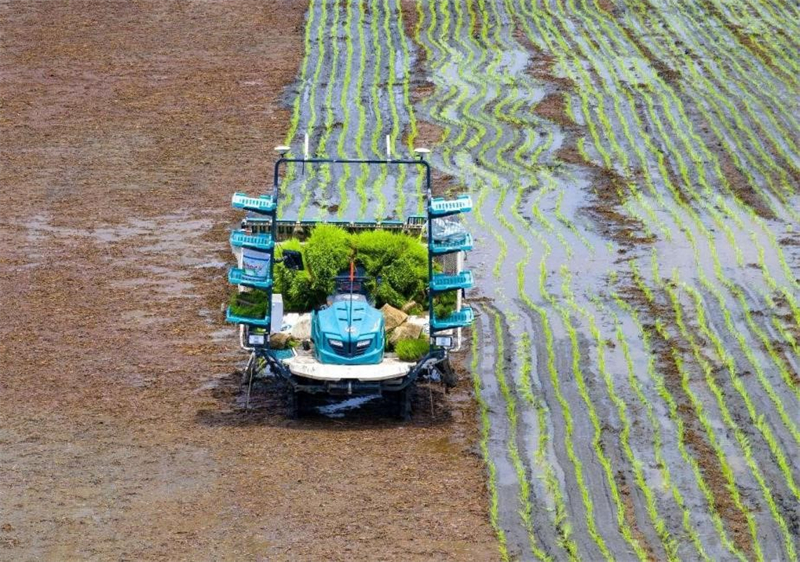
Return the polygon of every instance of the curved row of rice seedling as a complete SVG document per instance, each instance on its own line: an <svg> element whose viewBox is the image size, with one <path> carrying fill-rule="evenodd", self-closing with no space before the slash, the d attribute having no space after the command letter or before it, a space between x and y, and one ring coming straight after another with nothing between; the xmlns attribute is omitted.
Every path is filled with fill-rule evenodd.
<svg viewBox="0 0 800 562"><path fill-rule="evenodd" d="M548 423L549 411L543 398L533 393L534 383L532 377L531 341L528 332L522 332L519 347L521 358L520 376L517 387L524 401L535 410L539 430L537 445L534 455L535 464L544 475L539 477L544 481L546 490L553 500L554 508L554 516L553 523L559 546L564 549L566 555L572 560L578 560L577 545L572 537L572 530L564 499L564 495L552 465L548 459L547 452L551 438ZM529 261L532 252L529 248L523 261L517 263L518 277L523 272ZM537 385L538 393L543 394L542 385Z"/></svg>
<svg viewBox="0 0 800 562"><path fill-rule="evenodd" d="M653 116L653 120L659 128L660 130L660 122L654 117ZM698 223L697 219L692 214L690 209L687 209L695 222ZM686 185L690 185L690 181L689 181L688 177L684 177L684 179L686 183ZM651 112L651 116L653 115L652 110L652 105L648 104L648 108L649 108ZM668 135L664 135L668 140ZM765 273L767 273L765 267L764 269ZM709 238L708 236L709 240L711 240L710 236ZM684 173L681 174L684 175Z"/></svg>
<svg viewBox="0 0 800 562"><path fill-rule="evenodd" d="M776 167L773 161L763 150L750 129L744 125L738 111L729 100L721 96L714 87L698 69L695 61L671 45L664 45L655 41L651 48L654 54L663 58L667 56L664 50L668 50L670 56L684 63L682 69L690 72L691 80L681 80L681 87L691 99L697 99L696 108L701 112L716 138L727 150L737 169L747 178L750 185L773 212L777 213L769 197L761 187L761 182L755 179L747 164L756 170L764 179L772 194L780 201L784 209L793 219L798 220L798 215L787 199L784 188L776 184L772 176L764 166ZM758 147L762 161L758 161L755 155L746 148L741 137L741 132L745 133L748 141ZM640 13L635 10L633 19L640 27L647 25ZM695 84L704 85L703 95L688 89ZM723 185L728 184L718 167L714 167ZM779 168L778 173L786 185L785 171ZM733 118L737 129L733 130L728 123ZM675 107L682 111L682 104L675 103ZM636 2L644 9L648 4ZM727 108L727 112L723 111L723 106Z"/></svg>
<svg viewBox="0 0 800 562"><path fill-rule="evenodd" d="M552 557L542 550L540 541L536 536L532 523L533 507L530 500L531 492L529 479L533 474L529 475L520 457L517 435L519 429L517 399L508 384L505 373L505 339L502 327L501 315L497 311L492 311L494 326L494 339L496 348L495 373L494 373L506 405L505 409L509 424L507 443L508 456L516 473L519 488L520 516L528 535L530 548L533 555L540 560L552 560Z"/></svg>
<svg viewBox="0 0 800 562"><path fill-rule="evenodd" d="M523 358L519 384L524 389L522 393L525 400L535 408L540 429L539 442L535 455L536 464L543 469L545 485L555 504L555 512L554 525L559 544L571 559L578 558L578 548L572 536L572 529L569 513L564 502L564 496L551 464L547 460L546 453L549 434L544 400L530 393L530 373L532 368L530 362L530 338L528 333L523 333L521 346ZM516 263L518 293L520 298L532 312L538 313L545 333L548 368L551 378L559 375L555 370L555 350L553 344L553 336L549 323L545 322L544 309L535 305L528 294L529 288L525 283L525 273L534 250L529 242L502 213L497 216L505 228L514 235L521 247L525 248L525 256ZM535 235L544 250L540 268L550 253L550 245L539 233L534 230L520 212L523 204L523 196L526 189L522 182L517 181L515 199L509 207L511 214L516 222ZM535 165L541 154L551 146L553 137L551 132L535 150L531 162ZM592 516L592 503L588 495L582 495L588 518ZM532 213L536 213L536 199L531 205ZM538 179L533 175L534 186L538 185ZM562 237L561 242L571 248ZM583 470L576 467L576 475ZM571 439L571 428L567 434ZM563 408L563 403L559 399L559 403ZM540 187L539 194L544 190ZM579 486L583 485L580 479Z"/></svg>
<svg viewBox="0 0 800 562"><path fill-rule="evenodd" d="M586 318L589 324L589 329L595 341L595 351L597 356L595 364L605 383L608 395L615 407L622 426L619 437L622 450L633 472L636 484L644 496L647 512L663 546L666 555L669 560L678 560L677 553L677 543L670 535L662 518L658 512L654 493L644 476L640 461L633 452L629 439L631 431L631 422L629 418L629 407L616 390L612 375L607 368L605 358L608 338L602 334L595 316L586 308L578 304L571 288L571 274L564 264L561 269L563 281L562 287L567 306L574 312ZM632 537L626 537L632 543L637 554L641 558L649 558L650 554ZM622 524L625 517L625 513L620 513L617 520ZM627 518L632 518L634 514L628 514Z"/></svg>
<svg viewBox="0 0 800 562"><path fill-rule="evenodd" d="M496 133L489 142L484 142L483 137L488 134L488 130L493 127L497 131L492 124L493 121L507 121L512 120L503 115L509 107L514 108L510 113L514 116L520 108L522 96L518 97L517 85L513 83L507 84L510 94L496 102L490 115L482 109L487 107L486 100L488 91L481 88L480 81L473 78L473 64L467 66L468 72L461 69L460 78L468 84L474 83L478 93L478 100L471 105L465 106L469 110L475 110L476 115L472 123L456 124L461 132L456 138L460 141L455 146L462 146L467 150L477 149L481 155L477 160L477 166L486 166L488 156L496 151L493 156L499 163L497 174L485 176L479 199L486 199L489 186L500 192L496 209L501 211L505 206L507 188L503 186L507 174L513 178L521 173L518 168L523 167L521 162L524 151L515 151L513 161L504 156L514 143L508 141L500 145L500 136ZM712 236L700 217L686 202L682 200L670 178L669 165L654 143L645 144L648 155L644 157L644 152L639 153L643 156L639 160L645 163L644 167L649 175L649 162L658 161L659 181L663 182L667 187L672 186L675 190L668 190L672 198L668 205L662 205L663 198L660 193L652 176L645 181L656 196L661 208L667 208L671 217L678 227L690 241L697 255L697 246L691 227L685 223L684 219L688 217L692 226L697 230L712 248L717 243L716 238ZM628 166L627 151L631 150L635 153L639 144L638 139L631 140L632 135L625 135L630 147L626 149L616 140L615 133L622 122L627 125L628 121L624 116L620 119L622 100L628 100L635 113L638 106L630 92L625 92L619 100L612 92L608 97L612 99L611 104L617 106L616 128L614 124L614 119L600 117L600 114L606 116L606 108L598 109L596 118L588 117L587 122L590 130L590 134L595 142L595 148L603 161L608 165L612 160L623 163L622 169ZM688 184L687 191L692 190L694 199L703 207L714 220L714 224L721 229L737 254L737 259L742 260L741 254L736 239L736 234L726 226L723 220L725 216L732 218L738 225L743 224L736 210L727 209L722 205L722 212L708 209L713 205L718 204L719 200L712 199L706 200L700 193L693 190L691 184L690 169L687 162L678 165L682 184ZM633 181L629 187L637 207L632 206L626 201L624 207L634 215L634 209L641 208L646 212L638 218L655 214L649 203L638 191ZM585 115L592 113L593 105L590 100L591 93L587 93L583 88L579 88L583 95L579 94L582 110ZM647 114L653 119L660 121L669 116L665 113L659 118L660 108L651 101L643 101L647 106ZM462 87L459 91L451 86L448 91L448 97L458 99L460 107L470 93L467 89ZM453 125L454 120L449 110L444 107L446 103L442 103L436 117L441 117L443 121L449 120ZM681 154L675 144L669 144L663 139L671 134L664 127L658 130L664 144L672 151ZM695 165L697 170L703 169L698 165L699 157L695 158L693 153L689 151L692 145L685 140L681 140L687 151L687 155ZM488 28L483 24L480 33L481 39L488 48ZM764 260L760 258L760 263L766 279L776 281L771 276ZM701 182L705 197L709 197L714 191L708 181L704 186ZM636 132L644 130L643 123L635 117L631 117L631 124L636 124ZM471 47L465 47L470 64L474 62L473 51ZM502 260L495 263L494 271L499 275L502 265ZM443 45L447 42L446 34L437 36L437 40ZM774 284L780 291L781 287L791 295L790 289L774 283L766 282L770 287ZM538 222L545 224L540 219L544 215L540 212L532 211ZM722 269L717 267L719 260L715 254L715 275L719 274ZM546 284L546 272L543 267L540 271L545 273L540 278L540 284ZM663 232L671 232L670 227L665 224L659 229ZM442 27L433 25L429 28L431 32ZM640 96L645 96L645 92L637 89L636 93ZM679 131L679 126L673 122L670 126ZM487 73L490 79L496 80L497 76ZM478 48L479 56L483 56L484 49ZM523 184L518 183L518 193L523 189ZM461 32L461 24L456 22L456 28ZM463 165L466 161L455 162L457 166ZM483 60L480 70L486 72ZM685 507L685 503L679 502L676 497L676 503ZM551 25L548 31L552 32L556 27ZM468 136L473 131L479 133L474 136ZM570 65L564 65L569 74ZM474 23L470 23L470 30L474 29ZM770 244L774 245L774 238L770 238ZM600 103L604 103L602 97L598 96ZM503 218L498 217L501 223L505 224ZM721 536L725 537L723 528L719 527L722 531ZM443 160L448 159L450 155L444 155ZM751 240L757 240L751 232ZM700 472L694 470L696 478ZM699 264L700 260L696 257L695 262ZM562 55L562 60L566 60L566 55ZM720 281L724 286L728 286L724 281ZM569 31L568 27L564 26L565 31ZM711 249L712 253L716 254L715 249ZM525 135L526 142L530 137ZM442 49L443 57L446 49ZM503 236L497 235L501 241ZM594 136L591 131L594 126ZM785 271L791 268L783 267ZM522 281L519 286L525 286ZM434 13L438 10L430 9ZM449 7L446 12L449 16ZM443 16L444 21L448 16ZM460 9L456 7L456 13ZM492 60L498 60L497 56ZM575 73L580 72L576 68ZM764 251L762 246L760 253ZM602 135L603 141L599 140ZM549 47L551 51L556 50ZM513 138L516 138L516 131ZM553 225L544 219L548 224ZM599 122L599 126L594 124ZM611 134L606 134L609 130ZM519 293L523 293L522 288ZM677 497L681 497L679 493Z"/></svg>
<svg viewBox="0 0 800 562"><path fill-rule="evenodd" d="M776 29L788 45L786 56L790 56L794 49L800 46L796 40L800 35L800 25L796 22L800 22L800 11L789 3L784 3L779 1L776 3L770 0L747 0L747 4L753 9L751 13L758 17L766 19L772 27Z"/></svg>
<svg viewBox="0 0 800 562"><path fill-rule="evenodd" d="M690 135L699 145L705 160L713 162L714 169L722 185L740 209L750 216L751 220L757 223L761 229L765 233L785 272L789 273L789 269L782 252L775 240L774 234L755 213L750 207L744 205L732 191L724 175L721 171L718 159L706 147L694 132L680 101L671 89L666 88L681 118ZM702 162L692 149L688 147L688 152L696 164L700 181L708 194L710 190L706 181ZM731 217L738 226L743 227L741 219L729 209L725 200L718 196L713 202L722 208L727 216ZM760 244L751 230L750 238L760 250ZM736 245L734 248L737 254L737 259L741 259L741 253ZM682 130L679 126L675 128L680 135ZM681 138L685 145L689 146L685 138ZM730 240L730 235L726 229L726 234ZM787 275L788 279L792 279L791 275ZM611 34L610 30L606 29L607 33ZM664 101L665 105L670 105ZM714 127L713 120L711 126ZM765 270L765 275L769 273Z"/></svg>
<svg viewBox="0 0 800 562"><path fill-rule="evenodd" d="M417 122L415 112L410 100L410 87L412 67L410 52L405 33L404 18L400 0L394 0L394 6L397 16L397 25L402 57L402 70L403 74L402 87L402 94L403 106L408 117L406 140L405 146L408 154L412 154L418 134ZM407 166L402 166L399 172L398 183L402 197L398 202L396 209L396 214L401 217L405 207L405 187L408 170ZM415 180L416 212L422 214L424 205L422 191L423 175L418 173Z"/></svg>
<svg viewBox="0 0 800 562"><path fill-rule="evenodd" d="M777 122L771 112L760 106L759 100L738 80L728 75L722 65L711 65L687 56L674 48L670 49L677 58L693 71L692 75L700 77L700 82L692 82L693 86L704 85L704 98L711 97L729 110L730 116L748 139L765 169L769 169L780 178L778 197L792 192L790 180L785 168L790 167L798 169L795 163L798 153L797 148L787 130ZM760 131L762 137L767 139L772 146L774 151L786 164L777 163L774 156L767 153L761 142L755 135L754 131ZM742 118L742 114L731 100L737 100L750 121L745 124ZM765 125L764 117L781 135L780 140L775 136L770 128ZM696 33L688 33L689 41L697 40ZM784 147L784 142L794 154L790 154ZM719 77L714 83L707 76ZM696 41L696 47L700 49L700 43ZM687 10L684 15L691 17ZM675 20L675 24L680 24L680 20ZM703 37L702 29L699 35ZM759 90L766 89L762 86ZM712 41L706 37L706 41Z"/></svg>
<svg viewBox="0 0 800 562"><path fill-rule="evenodd" d="M326 82L326 92L323 104L325 115L322 133L317 150L320 154L327 155L328 151L327 145L332 135L336 116L333 95L339 80L340 41L339 41L342 0L334 0L332 9L333 13L332 23L329 32L329 40L332 52L330 67ZM323 190L307 190L298 210L298 217L302 218L308 205L313 197L315 203L319 205L320 219L327 211L327 189L331 184L331 167L323 164L318 171ZM345 35L349 34L345 31Z"/></svg>
<svg viewBox="0 0 800 562"><path fill-rule="evenodd" d="M648 559L648 555L637 539L633 536L625 514L625 507L621 499L610 458L606 452L602 441L603 429L587 385L586 376L580 364L581 354L581 348L578 332L572 321L568 307L577 307L569 288L569 277L562 266L562 291L567 306L561 304L557 298L547 291L544 279L540 284L540 288L543 292L545 298L558 313L567 332L571 345L572 355L572 372L580 394L586 407L587 413L594 429L592 444L597 458L604 470L606 478L606 484L610 492L616 508L617 526L625 539L641 561ZM546 277L546 271L542 270L542 277Z"/></svg>
<svg viewBox="0 0 800 562"><path fill-rule="evenodd" d="M349 117L351 105L350 100L350 87L352 80L352 70L355 51L353 40L353 11L352 6L354 2L348 0L347 5L344 25L345 47L345 67L338 104L344 115L341 132L338 136L337 143L337 153L341 156L346 155L346 145L351 121ZM339 206L337 215L340 219L347 208L348 196L348 188L352 174L351 166L344 166L338 182ZM362 85L356 80L356 105L357 109L361 107L362 103L360 94ZM356 2L359 13L359 24L363 23L363 7L360 2ZM362 129L365 123L360 119L356 125Z"/></svg>
<svg viewBox="0 0 800 562"><path fill-rule="evenodd" d="M706 383L716 400L717 407L721 414L723 420L730 429L740 446L749 469L761 489L773 517L778 524L784 537L784 542L789 559L793 560L797 559L792 537L785 520L777 507L770 487L767 483L758 464L753 457L752 450L747 437L733 419L720 387L716 382L709 362L703 357L701 348L696 339L688 330L683 318L685 305L681 303L677 291L667 284L662 287L669 296L676 319L676 323L683 339L689 343L696 362L704 373ZM794 484L790 471L787 475L791 486ZM694 313L702 315L702 308L697 308ZM674 276L673 283L678 284L679 280ZM773 443L777 450L777 445ZM757 550L756 554L760 556Z"/></svg>
<svg viewBox="0 0 800 562"><path fill-rule="evenodd" d="M780 37L769 33L763 29L757 34L745 32L747 39L741 42L743 48L749 49L757 56L762 57L770 64L781 69L786 74L786 79L792 81L796 85L800 84L796 74L800 71L800 66L791 55L793 50L786 54L783 50L785 44ZM715 9L732 20L732 25L740 29L746 29L749 21L734 17L734 10L729 6L716 0L709 0Z"/></svg>
<svg viewBox="0 0 800 562"><path fill-rule="evenodd" d="M496 238L500 246L500 255L494 269L496 275L499 275L499 266L502 262L504 258L503 254L504 254L503 250L505 247L504 239L498 235ZM488 38L488 26L482 22L481 25L481 34L485 42ZM487 192L485 183L478 198L477 208L481 207L482 200ZM501 192L501 196L499 200L498 206L501 206L505 198L505 194ZM482 217L480 213L476 213L476 218L479 222L483 221ZM491 177L487 179L491 182L494 178L496 182L496 178ZM553 478L550 479L552 489ZM473 22L470 27L474 26ZM484 226L487 223L483 222ZM474 139L472 143L475 143ZM473 14L472 10L470 10Z"/></svg>
<svg viewBox="0 0 800 562"><path fill-rule="evenodd" d="M363 148L367 121L367 111L362 96L364 89L364 80L367 64L366 65L367 48L365 36L365 12L364 5L359 1L359 15L357 23L357 33L359 49L359 63L356 81L358 123L354 142L357 158L365 159L365 153ZM369 198L365 187L369 177L369 166L361 163L355 183L355 190L359 198L359 204L358 217L365 217ZM347 105L347 100L342 100L343 106Z"/></svg>
<svg viewBox="0 0 800 562"><path fill-rule="evenodd" d="M323 63L327 61L329 56L324 35L328 25L328 2L324 0L321 4L321 13L320 22L316 23L317 33L316 54L317 60L310 84L310 91L308 107L309 115L305 131L310 135L317 125L318 116L317 111L317 89L322 73ZM284 183L289 191L299 193L301 199L297 213L297 218L302 219L307 202L310 197L309 188L313 183L317 175L317 169L309 166L298 188L293 188L287 178ZM282 202L284 209L278 209L281 214L291 201ZM297 166L292 168L295 172L292 178L296 177Z"/></svg>
<svg viewBox="0 0 800 562"><path fill-rule="evenodd" d="M718 356L724 365L732 384L744 403L752 424L762 433L786 481L786 485L798 501L800 501L800 489L795 482L791 467L778 442L776 437L769 424L765 423L763 414L759 414L753 403L749 393L737 373L735 360L720 338L711 328L706 319L705 308L705 303L699 291L681 281L680 286L692 297L696 313L695 319L700 328L701 334L711 341Z"/></svg>
<svg viewBox="0 0 800 562"><path fill-rule="evenodd" d="M504 194L501 194L500 203L501 205L504 198ZM552 225L550 225L550 230L552 230ZM497 266L495 269L496 273L497 271ZM535 212L534 210L534 214L538 214ZM541 217L541 215L539 212L539 216ZM502 219L501 217L501 221L502 223Z"/></svg>
<svg viewBox="0 0 800 562"><path fill-rule="evenodd" d="M398 82L395 53L402 53L402 47L396 47L393 39L397 36L399 43L403 40L402 26L398 28L398 33L393 33L390 27L390 19L391 9L388 0L383 0L383 9L384 13L383 24L383 32L386 36L389 49L387 56L388 66L388 73L386 90L387 94L391 119L391 125L389 133L391 149L397 147L401 132L401 123L395 90ZM396 201L395 208L390 210L401 216L405 205L406 198L404 190L404 182L405 176L399 175L395 180ZM382 166L381 176L385 185L388 170L387 166ZM401 172L406 172L406 166L401 166ZM395 24L400 23L396 19Z"/></svg>
<svg viewBox="0 0 800 562"><path fill-rule="evenodd" d="M673 12L674 23L681 28L676 31L690 33L680 36L687 40L691 49L702 57L699 63L709 76L723 88L738 84L750 86L741 89L741 94L760 104L770 101L771 109L764 114L776 125L781 133L787 132L773 120L779 115L791 126L796 126L796 120L777 100L775 83L784 84L773 72L773 68L768 65L758 64L748 49L719 49L719 46L736 41L736 37L732 35L727 26L734 24L721 10L710 8L708 3L702 5L691 1L680 5L680 10ZM718 64L712 65L703 59L713 57ZM728 76L727 65L736 76ZM691 30L684 28L685 23L691 24ZM794 144L789 138L784 140L790 144ZM703 24L703 22L715 23L716 25ZM756 77L762 78L758 82L754 81Z"/></svg>
<svg viewBox="0 0 800 562"><path fill-rule="evenodd" d="M571 407L561 389L560 375L556 367L556 346L550 318L546 309L538 305L530 298L525 281L525 268L533 251L523 236L519 240L527 245L526 259L517 263L517 287L520 299L527 308L538 317L547 355L546 368L555 397L560 407L559 412L564 422L564 446L572 467L585 512L586 524L589 535L605 559L610 561L613 557L598 529L596 523L594 502L584 475L584 466L575 450L575 425ZM531 228L530 232L536 237L544 249L539 264L539 271L544 274L539 277L539 291L546 294L546 261L551 252L550 245L542 235ZM567 533L568 542L563 542L562 547L577 556L574 544ZM546 480L554 477L546 473ZM565 522L564 528L569 529L569 523ZM569 516L565 511L564 520Z"/></svg>
<svg viewBox="0 0 800 562"><path fill-rule="evenodd" d="M668 350L681 378L680 384L684 393L689 399L695 415L707 434L710 430L712 434L707 436L719 462L726 480L725 485L738 509L747 520L752 536L755 524L752 514L743 507L732 469L715 438L701 401L697 397L689 385L689 376L679 352L674 346L669 345ZM727 549L743 561L747 558L730 540L726 532L716 507L717 499L703 478L697 460L685 450L684 425L678 416L674 397L662 395L669 403L680 434L679 447L685 460L691 465L707 501L717 531ZM651 305L656 305L656 300L654 293L645 283L638 269L633 267L634 283ZM672 338L662 318L656 318L653 330L664 342L669 342ZM757 553L761 552L760 542L756 539L752 540Z"/></svg>
<svg viewBox="0 0 800 562"><path fill-rule="evenodd" d="M629 317L637 328L644 350L648 359L647 373L655 385L659 396L667 406L669 418L676 431L676 440L680 454L685 463L690 467L696 482L706 502L706 506L714 527L723 544L728 551L742 561L747 560L729 538L721 517L715 506L715 497L708 484L696 459L688 452L685 434L685 425L679 414L677 401L666 385L664 378L656 369L654 355L651 342L652 338L642 322L636 309L623 299L616 293L612 293L612 297L616 303ZM693 528L692 523L692 512L687 506L677 486L672 485L671 489L673 497L678 505L682 508L683 516L682 523L701 556L706 559L705 551L694 533L689 530ZM649 288L640 286L648 301L654 302L654 298ZM666 460L660 466L667 467ZM668 482L673 483L671 477Z"/></svg>
<svg viewBox="0 0 800 562"><path fill-rule="evenodd" d="M697 52L705 52L722 62L726 61L736 73L736 82L748 86L741 89L748 96L753 96L763 103L768 101L771 107L768 116L772 122L777 116L782 118L790 127L797 128L798 122L779 97L786 94L782 81L772 71L770 66L756 63L745 49L721 49L713 47L724 44L728 34L723 33L726 22L716 16L722 12L713 10L709 13L700 13L700 7L694 4L686 4L683 10L675 15L685 17L692 22L694 28L704 40L704 42L697 41ZM721 69L701 61L711 74ZM702 25L702 20L716 20L720 25ZM787 143L793 144L792 139L786 138ZM785 129L780 128L781 132L786 133ZM718 75L724 79L725 74ZM775 86L781 84L781 89ZM691 39L695 39L693 33Z"/></svg>
<svg viewBox="0 0 800 562"><path fill-rule="evenodd" d="M564 309L557 300L546 288L546 269L544 264L550 252L550 245L542 237L540 241L546 249L540 264L540 292L561 315L561 319L569 335L572 348L573 364L573 372L578 382L579 390L589 413L589 417L595 429L593 447L605 471L608 485L617 508L617 521L620 531L639 557L643 559L649 556L633 536L625 518L625 509L619 495L610 461L602 449L600 442L600 421L594 409L593 402L583 379L583 375L579 365L580 351L578 346L577 333ZM538 196L532 203L532 213L543 225L546 230L551 231L555 228L537 209ZM531 303L525 292L523 269L518 267L518 283L521 297ZM519 237L514 226L505 219L502 214L498 214L498 220L513 234ZM667 540L667 535L662 533L661 537L665 539L665 551L672 552L673 548ZM524 238L520 237L520 244L527 248L526 255L531 253L530 246ZM563 278L568 279L570 275L565 265L561 271ZM650 515L657 513L656 505L652 504L647 510ZM653 522L654 526L662 528L657 517ZM569 247L568 243L563 238L559 238L562 244ZM569 291L564 291L569 300L570 296ZM504 198L505 193L503 191L500 200ZM546 190L541 189L537 196ZM549 188L553 189L551 180ZM587 504L587 511L591 504Z"/></svg>
<svg viewBox="0 0 800 562"><path fill-rule="evenodd" d="M479 445L483 461L487 468L489 497L490 504L488 517L498 539L498 547L501 560L505 562L510 560L506 545L507 541L505 533L499 522L499 497L497 489L497 471L496 466L490 455L488 445L491 423L489 415L489 407L482 397L482 385L478 365L480 355L478 333L478 323L472 327L471 350L472 357L471 364L473 390L480 414L481 426Z"/></svg>
<svg viewBox="0 0 800 562"><path fill-rule="evenodd" d="M630 346L620 319L617 313L605 308L601 303L596 305L602 310L609 310L614 321L615 331L615 339L619 344L625 360L628 384L634 391L640 404L644 405L646 415L653 437L653 449L654 457L663 480L663 487L668 488L675 503L683 515L681 519L683 528L690 540L698 555L706 562L711 562L707 554L692 520L692 515L679 489L676 485L663 452L663 446L662 425L656 417L654 411L653 406L636 374L636 369L630 350ZM657 521L656 530L665 542L674 540L659 513L651 513L651 518ZM659 376L655 374L655 360L649 350L645 348L647 360L647 374L653 382ZM619 304L622 300L613 292L612 297ZM639 473L642 468L637 465ZM648 501L648 511L650 508L650 501ZM669 550L670 555L675 551ZM637 482L640 477L637 473ZM627 307L627 302L622 304Z"/></svg>

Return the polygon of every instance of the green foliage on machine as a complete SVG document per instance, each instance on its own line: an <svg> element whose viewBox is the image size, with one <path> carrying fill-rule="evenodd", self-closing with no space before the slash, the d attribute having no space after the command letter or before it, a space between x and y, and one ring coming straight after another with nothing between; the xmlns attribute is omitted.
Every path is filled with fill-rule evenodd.
<svg viewBox="0 0 800 562"><path fill-rule="evenodd" d="M268 295L265 291L254 289L253 290L241 292L236 292L231 295L229 302L230 311L233 315L241 317L262 319L267 315Z"/></svg>
<svg viewBox="0 0 800 562"><path fill-rule="evenodd" d="M290 270L280 263L276 263L274 271L275 291L283 294L284 306L286 310L305 311L309 310L318 304L317 298L314 291L312 279L308 269L297 271ZM300 240L291 239L280 244L276 249L275 255L277 260L281 258L284 250L292 250L304 252Z"/></svg>
<svg viewBox="0 0 800 562"><path fill-rule="evenodd" d="M449 316L456 310L457 291L449 291L438 294L434 297L434 315L438 318L445 318Z"/></svg>
<svg viewBox="0 0 800 562"><path fill-rule="evenodd" d="M314 228L304 247L304 261L312 279L312 289L323 298L334 291L335 283L334 278L344 269L348 268L352 252L350 240L351 236L346 231L333 225L322 224Z"/></svg>
<svg viewBox="0 0 800 562"><path fill-rule="evenodd" d="M363 268L370 279L367 285L378 309L386 303L399 308L409 301L426 302L424 291L427 281L427 250L416 236L377 230L352 234L336 226L321 224L314 229L306 242L302 244L295 238L280 244L276 250L276 257L280 258L284 249L301 251L306 269L298 272L290 271L278 262L275 268L275 291L283 294L284 306L287 311L308 311L325 302L326 297L334 291L334 277L349 268L351 257ZM378 276L382 281L379 285L376 281Z"/></svg>
<svg viewBox="0 0 800 562"><path fill-rule="evenodd" d="M416 339L403 339L398 341L395 345L395 350L398 356L401 361L415 362L420 360L429 350L429 341L427 337L423 337Z"/></svg>

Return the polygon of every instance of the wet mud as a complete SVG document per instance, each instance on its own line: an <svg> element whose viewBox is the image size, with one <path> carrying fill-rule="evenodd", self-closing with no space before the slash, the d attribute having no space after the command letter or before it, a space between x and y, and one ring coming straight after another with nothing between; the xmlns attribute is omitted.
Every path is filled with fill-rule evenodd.
<svg viewBox="0 0 800 562"><path fill-rule="evenodd" d="M225 324L221 307L227 298L228 234L239 218L229 207L232 191L260 192L269 182L273 146L281 144L292 120L291 90L303 64L306 2L214 2L181 0L173 2L0 2L0 354L0 561L137 560L495 560L496 542L485 516L486 497L481 460L475 453L475 408L466 385L445 396L439 387L421 387L415 398L416 417L404 424L364 407L334 418L317 413L302 421L287 420L284 395L260 388L245 411L236 370L244 367L234 328Z"/></svg>

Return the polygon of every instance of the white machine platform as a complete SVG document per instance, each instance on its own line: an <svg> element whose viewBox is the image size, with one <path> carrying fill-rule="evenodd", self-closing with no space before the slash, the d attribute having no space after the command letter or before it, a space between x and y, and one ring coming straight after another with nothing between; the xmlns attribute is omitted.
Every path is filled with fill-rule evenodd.
<svg viewBox="0 0 800 562"><path fill-rule="evenodd" d="M332 381L349 380L358 380L363 382L388 380L405 376L414 365L414 363L400 361L395 354L386 353L382 362L378 364L366 365L343 365L323 364L317 361L312 353L300 351L294 357L283 360L293 374L300 376L318 380Z"/></svg>

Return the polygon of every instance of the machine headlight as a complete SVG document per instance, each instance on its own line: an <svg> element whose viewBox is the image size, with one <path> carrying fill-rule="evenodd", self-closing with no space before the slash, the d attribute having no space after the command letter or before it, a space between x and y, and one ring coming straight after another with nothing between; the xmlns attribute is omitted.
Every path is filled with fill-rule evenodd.
<svg viewBox="0 0 800 562"><path fill-rule="evenodd" d="M339 348L343 348L344 346L343 342L340 340L332 338L328 338L328 343L333 347Z"/></svg>
<svg viewBox="0 0 800 562"><path fill-rule="evenodd" d="M369 346L372 342L372 338L367 338L369 339L363 339L358 341L356 345L357 349L362 349Z"/></svg>

